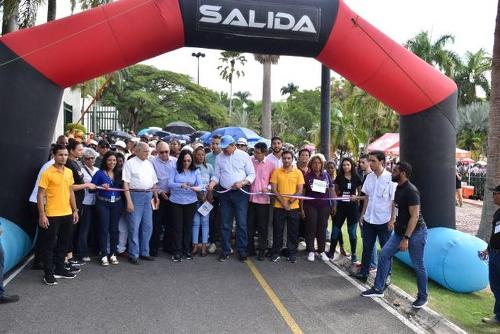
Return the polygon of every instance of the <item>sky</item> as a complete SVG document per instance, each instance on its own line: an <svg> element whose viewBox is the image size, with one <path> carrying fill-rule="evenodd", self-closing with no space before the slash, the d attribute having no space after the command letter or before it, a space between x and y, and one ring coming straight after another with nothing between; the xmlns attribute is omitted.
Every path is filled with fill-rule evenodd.
<svg viewBox="0 0 500 334"><path fill-rule="evenodd" d="M491 55L493 45L497 0L477 0L473 1L457 0L421 0L417 1L399 0L345 0L346 4L358 14L394 40L402 44L423 30L428 31L436 38L445 34L455 35L455 43L448 47L462 56L467 51L476 51L483 47ZM200 84L213 90L229 92L229 83L221 79L217 67L220 63L220 50L214 50L195 48L183 48L142 62L159 68L189 75L193 81L197 81L197 60L190 54L201 51L206 54L206 58L200 58ZM321 85L321 64L313 59L298 57L282 56L278 64L272 66L272 97L274 101L284 99L280 92L280 88L292 82L301 89L314 89ZM252 54L245 54L248 61L244 68L245 76L233 81L233 91L250 91L251 99L260 100L262 95L262 65L255 61ZM58 2L57 18L71 15L69 1ZM42 23L46 16L46 8L42 7L38 23Z"/></svg>

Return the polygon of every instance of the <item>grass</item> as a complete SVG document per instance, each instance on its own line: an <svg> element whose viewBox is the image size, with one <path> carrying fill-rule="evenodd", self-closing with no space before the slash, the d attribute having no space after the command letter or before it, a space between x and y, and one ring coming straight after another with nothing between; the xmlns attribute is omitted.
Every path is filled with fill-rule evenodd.
<svg viewBox="0 0 500 334"><path fill-rule="evenodd" d="M453 292L441 286L429 279L428 289L429 297L429 307L441 314L451 321L470 333L487 334L500 332L498 326L488 325L481 323L481 318L491 316L494 304L494 298L489 288L478 292L466 294ZM407 266L399 260L394 259L393 264L391 282L412 296L416 296L417 292L416 279L413 269ZM344 242L345 251L350 251L349 239L346 224L345 224L342 230ZM359 228L357 248L358 259L360 260L362 252L362 243Z"/></svg>

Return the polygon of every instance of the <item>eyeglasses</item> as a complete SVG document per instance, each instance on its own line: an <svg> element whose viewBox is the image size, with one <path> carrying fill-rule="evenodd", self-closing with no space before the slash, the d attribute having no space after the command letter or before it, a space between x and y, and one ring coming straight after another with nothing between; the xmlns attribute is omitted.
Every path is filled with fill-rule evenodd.
<svg viewBox="0 0 500 334"><path fill-rule="evenodd" d="M95 160L95 157L86 157L83 159L88 160Z"/></svg>
<svg viewBox="0 0 500 334"><path fill-rule="evenodd" d="M159 154L169 154L169 151L158 151Z"/></svg>

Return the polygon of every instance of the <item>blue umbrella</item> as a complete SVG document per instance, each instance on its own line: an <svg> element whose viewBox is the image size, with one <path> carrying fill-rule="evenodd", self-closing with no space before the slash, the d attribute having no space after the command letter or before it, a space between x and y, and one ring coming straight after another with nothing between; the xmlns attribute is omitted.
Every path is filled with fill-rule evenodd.
<svg viewBox="0 0 500 334"><path fill-rule="evenodd" d="M247 128L241 127L223 127L225 128L221 128L214 130L211 134L210 139L211 141L211 136L215 135L226 136L224 135L229 135L232 137L236 140L240 138L244 138L248 141L257 141L261 139L263 137L261 137L252 130Z"/></svg>

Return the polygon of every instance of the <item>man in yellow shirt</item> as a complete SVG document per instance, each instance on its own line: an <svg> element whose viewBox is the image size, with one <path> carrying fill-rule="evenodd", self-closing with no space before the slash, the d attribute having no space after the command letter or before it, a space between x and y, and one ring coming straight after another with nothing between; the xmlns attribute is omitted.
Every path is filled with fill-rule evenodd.
<svg viewBox="0 0 500 334"><path fill-rule="evenodd" d="M302 195L304 183L304 178L302 172L292 165L293 161L293 153L285 150L282 154L282 160L283 166L275 170L272 175L270 181L272 192L276 194L276 200L274 204L273 235L273 244L270 261L277 262L281 259L279 255L283 237L283 233L285 222L287 225L287 237L288 259L291 263L296 263L297 244L300 214L299 199L287 197L282 195Z"/></svg>
<svg viewBox="0 0 500 334"><path fill-rule="evenodd" d="M54 165L50 166L41 176L39 184L39 189L37 197L37 202L39 214L40 236L42 240L42 259L44 266L44 276L43 281L48 285L57 285L57 278L71 279L77 276L64 267L64 260L66 253L67 245L71 236L71 225L77 223L79 218L72 186L74 182L71 170L65 167L66 162L68 158L68 151L64 145L55 145L52 152L54 157Z"/></svg>

